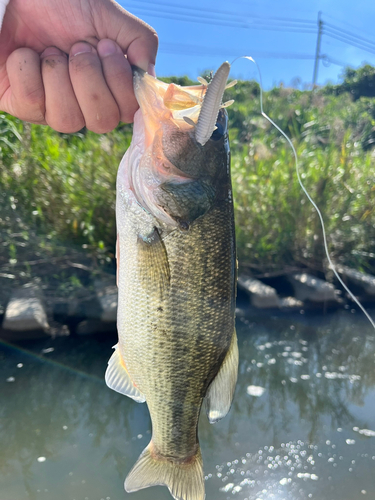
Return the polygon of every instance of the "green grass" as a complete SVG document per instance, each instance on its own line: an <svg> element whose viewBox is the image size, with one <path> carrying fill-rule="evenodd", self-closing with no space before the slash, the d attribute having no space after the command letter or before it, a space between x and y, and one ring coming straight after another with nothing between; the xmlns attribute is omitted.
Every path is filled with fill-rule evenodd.
<svg viewBox="0 0 375 500"><path fill-rule="evenodd" d="M122 126L110 134L100 137L90 132L76 134L69 136L56 133L46 127L23 124L10 117L2 116L1 121L15 127L20 140L13 135L9 140L10 144L2 149L2 161L0 165L0 185L2 213L7 213L10 219L17 217L40 234L65 242L88 246L92 249L113 251L113 244L115 236L115 223L114 212L116 176L118 164L130 143L131 135L131 126ZM3 230L8 226L2 217ZM12 231L17 230L13 223ZM13 129L8 135L12 136Z"/></svg>
<svg viewBox="0 0 375 500"><path fill-rule="evenodd" d="M354 102L348 93L338 96L326 96L323 91L315 93L280 88L274 89L265 95L264 104L265 111L292 139L298 154L300 172L305 186L323 214L328 237L328 243L333 259L359 269L374 271L374 259L368 257L375 252L375 154L368 146L369 131L374 129L374 99L364 98ZM262 271L280 269L288 265L304 265L320 271L326 267L321 228L316 212L305 196L298 183L293 155L290 147L277 131L260 115L258 95L251 95L251 84L241 83L248 91L239 86L233 90L231 97L235 98L239 94L240 98L229 111L232 141L232 171L236 216L239 263ZM250 96L246 101L241 98L243 94Z"/></svg>

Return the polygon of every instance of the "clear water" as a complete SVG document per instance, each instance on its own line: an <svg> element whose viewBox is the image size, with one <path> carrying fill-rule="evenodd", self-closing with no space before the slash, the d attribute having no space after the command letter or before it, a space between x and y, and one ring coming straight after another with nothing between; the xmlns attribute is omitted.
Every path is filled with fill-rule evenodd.
<svg viewBox="0 0 375 500"><path fill-rule="evenodd" d="M205 467L207 500L235 499L262 500L352 500L375 499L375 333L359 313L341 312L320 317L297 314L292 316L239 317L237 322L241 357L239 379L232 409L225 419L212 426L202 413L199 432ZM124 491L122 482L150 438L150 422L146 405L137 404L105 387L103 376L115 337L111 336L71 337L29 342L13 347L0 342L0 500L116 500L120 499L155 500L171 498L166 488L157 487L130 494Z"/></svg>

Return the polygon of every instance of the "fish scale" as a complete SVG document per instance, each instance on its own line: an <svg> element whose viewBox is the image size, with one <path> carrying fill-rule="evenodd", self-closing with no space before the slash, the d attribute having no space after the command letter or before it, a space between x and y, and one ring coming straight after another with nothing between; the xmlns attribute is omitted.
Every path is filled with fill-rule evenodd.
<svg viewBox="0 0 375 500"><path fill-rule="evenodd" d="M125 334L119 338L124 360L133 381L143 394L153 394L153 399L147 399L153 425L153 442L161 453L173 454L177 457L183 457L189 454L196 445L196 427L198 419L203 396L219 368L228 349L234 328L234 302L233 291L234 271L233 221L224 207L215 209L193 226L190 233L173 232L164 240L170 268L170 288L167 296L154 295L147 285L140 285L138 277L139 263L136 256L129 256L129 250L134 242L134 238L124 239L119 252L123 256L120 265L128 276L133 276L133 280L125 282L124 291L120 280L120 297L125 291L124 327L120 318L117 327ZM171 440L170 429L176 426L183 431ZM137 227L137 216L133 222L129 215L126 226ZM191 434L195 439L187 438L187 428L192 428ZM204 253L196 251L203 245L207 248ZM232 277L223 284L223 275ZM191 390L185 390L188 383Z"/></svg>

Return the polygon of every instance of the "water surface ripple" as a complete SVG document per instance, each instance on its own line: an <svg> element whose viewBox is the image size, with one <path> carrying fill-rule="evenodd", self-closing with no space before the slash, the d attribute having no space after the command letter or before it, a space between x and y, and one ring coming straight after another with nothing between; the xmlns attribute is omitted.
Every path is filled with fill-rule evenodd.
<svg viewBox="0 0 375 500"><path fill-rule="evenodd" d="M199 432L205 467L207 500L235 499L242 500L352 500L375 499L375 333L360 314L343 311L324 316L290 315L248 317L240 313L237 322L240 351L239 379L231 412L224 420L212 426L202 413ZM128 495L123 489L123 480L150 438L150 422L147 408L108 389L103 380L105 368L116 340L112 335L86 337L71 337L22 343L15 346L0 342L0 500L113 500L123 498L138 500L166 500L171 498L166 488L156 487Z"/></svg>

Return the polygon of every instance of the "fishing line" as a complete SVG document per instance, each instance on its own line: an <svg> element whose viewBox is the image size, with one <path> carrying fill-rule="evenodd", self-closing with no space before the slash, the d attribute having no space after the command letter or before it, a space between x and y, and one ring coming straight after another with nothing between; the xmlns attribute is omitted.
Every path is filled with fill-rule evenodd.
<svg viewBox="0 0 375 500"><path fill-rule="evenodd" d="M254 63L257 68L259 77L260 97L260 108L262 116L268 120L282 135L285 138L292 149L295 161L295 167L298 181L304 193L318 214L322 230L324 247L329 266L344 289L365 315L375 330L375 322L364 307L343 281L339 275L329 253L324 222L322 215L318 207L308 192L303 183L300 175L298 159L298 155L292 142L286 134L263 110L263 87L261 73L260 69L256 61L251 56L241 56L236 58L232 61L231 66L239 59L246 59Z"/></svg>

